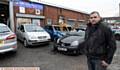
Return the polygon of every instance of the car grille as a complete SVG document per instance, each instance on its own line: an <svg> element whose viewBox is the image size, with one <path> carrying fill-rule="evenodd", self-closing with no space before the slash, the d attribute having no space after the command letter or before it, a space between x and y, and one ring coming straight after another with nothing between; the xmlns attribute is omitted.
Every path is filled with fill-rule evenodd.
<svg viewBox="0 0 120 70"><path fill-rule="evenodd" d="M43 39L47 37L48 36L39 36L38 39Z"/></svg>

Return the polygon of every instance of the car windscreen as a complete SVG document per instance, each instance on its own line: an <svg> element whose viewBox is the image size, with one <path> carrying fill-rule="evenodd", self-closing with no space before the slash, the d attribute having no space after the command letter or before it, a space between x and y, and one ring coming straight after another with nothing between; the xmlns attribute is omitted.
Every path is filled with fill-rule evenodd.
<svg viewBox="0 0 120 70"><path fill-rule="evenodd" d="M72 31L72 27L67 27L69 31Z"/></svg>
<svg viewBox="0 0 120 70"><path fill-rule="evenodd" d="M61 27L55 26L54 25L54 29L58 31L61 31L60 28Z"/></svg>
<svg viewBox="0 0 120 70"><path fill-rule="evenodd" d="M85 31L79 30L78 33L80 36L85 36Z"/></svg>
<svg viewBox="0 0 120 70"><path fill-rule="evenodd" d="M25 25L25 30L28 32L44 32L45 31L42 27L35 25Z"/></svg>
<svg viewBox="0 0 120 70"><path fill-rule="evenodd" d="M60 31L66 31L64 32L68 31L71 31L73 29L69 27L64 27L54 26L55 30Z"/></svg>
<svg viewBox="0 0 120 70"><path fill-rule="evenodd" d="M85 36L85 31L79 30L81 31L75 32L68 32L67 35L71 35L78 36Z"/></svg>
<svg viewBox="0 0 120 70"><path fill-rule="evenodd" d="M68 31L68 28L67 27L63 27L62 30L64 31Z"/></svg>
<svg viewBox="0 0 120 70"><path fill-rule="evenodd" d="M7 26L0 26L0 33L3 33L10 32L10 31Z"/></svg>

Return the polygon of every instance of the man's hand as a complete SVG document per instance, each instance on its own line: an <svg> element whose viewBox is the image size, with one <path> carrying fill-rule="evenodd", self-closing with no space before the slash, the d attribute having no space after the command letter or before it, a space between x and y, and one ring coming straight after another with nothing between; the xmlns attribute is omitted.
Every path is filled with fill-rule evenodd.
<svg viewBox="0 0 120 70"><path fill-rule="evenodd" d="M103 60L102 59L102 63L101 61L103 67L108 67L110 65L108 63Z"/></svg>

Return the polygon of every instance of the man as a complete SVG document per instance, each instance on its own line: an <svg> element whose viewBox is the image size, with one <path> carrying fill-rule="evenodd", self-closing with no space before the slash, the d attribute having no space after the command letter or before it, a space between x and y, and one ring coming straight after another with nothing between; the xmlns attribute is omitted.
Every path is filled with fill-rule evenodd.
<svg viewBox="0 0 120 70"><path fill-rule="evenodd" d="M88 22L85 34L85 52L87 56L88 68L90 70L106 70L108 66L111 62L113 58L113 56L116 50L116 44L115 39L113 33L109 27L105 25L106 24L102 22L102 18L100 16L98 12L95 11L90 14L89 24Z"/></svg>

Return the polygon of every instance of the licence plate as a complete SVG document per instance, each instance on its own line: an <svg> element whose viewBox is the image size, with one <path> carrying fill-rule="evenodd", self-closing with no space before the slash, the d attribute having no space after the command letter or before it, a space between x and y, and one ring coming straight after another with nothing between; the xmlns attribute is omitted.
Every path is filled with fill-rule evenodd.
<svg viewBox="0 0 120 70"><path fill-rule="evenodd" d="M47 40L45 40L37 40L37 42L43 42Z"/></svg>
<svg viewBox="0 0 120 70"><path fill-rule="evenodd" d="M68 51L67 50L66 48L62 48L58 47L58 50L64 51Z"/></svg>

